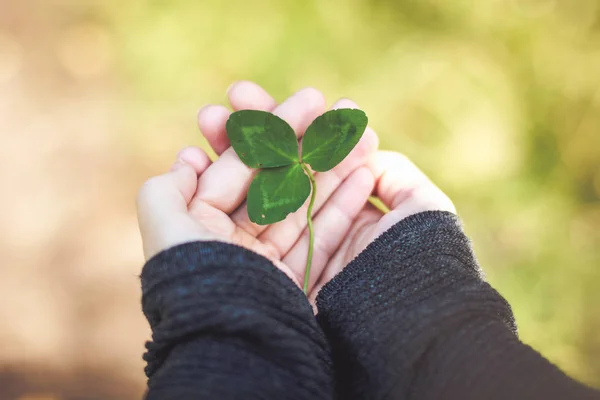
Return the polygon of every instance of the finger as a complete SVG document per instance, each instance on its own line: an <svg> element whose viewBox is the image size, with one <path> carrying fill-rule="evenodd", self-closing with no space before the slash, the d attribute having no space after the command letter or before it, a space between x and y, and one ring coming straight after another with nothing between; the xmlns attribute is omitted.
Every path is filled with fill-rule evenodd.
<svg viewBox="0 0 600 400"><path fill-rule="evenodd" d="M358 244L364 241L364 237L371 235L375 223L381 219L381 212L375 209L369 208L362 210L359 216L354 220L351 228L333 256L329 260L323 271L309 293L309 301L314 305L318 294L322 287L332 279L359 254L358 248Z"/></svg>
<svg viewBox="0 0 600 400"><path fill-rule="evenodd" d="M330 171L315 174L317 192L312 214L315 215L335 191L354 170L366 164L368 160L377 149L379 141L378 137L372 129L368 128L356 146L344 160ZM234 213L232 218L236 224L251 233L256 235L260 234L260 240L271 245L281 256L285 255L294 244L299 236L305 228L307 223L306 216L308 201L299 210L279 223L268 226L262 226L252 223L249 219L246 208L241 208ZM333 109L342 108L359 108L355 103L347 99L343 99L334 104Z"/></svg>
<svg viewBox="0 0 600 400"><path fill-rule="evenodd" d="M197 177L201 175L211 164L211 160L205 151L197 147L192 147L191 146L180 150L177 156L177 160L170 169L174 171L183 165L188 165L192 167L196 173ZM193 186L193 191L191 187L189 187L184 194L186 201L186 205L190 203L197 189L198 178L196 179L196 185Z"/></svg>
<svg viewBox="0 0 600 400"><path fill-rule="evenodd" d="M197 201L205 202L218 209L229 214L239 207L245 197L254 172L243 164L233 149L229 148L223 153L219 159L212 164L200 178L198 189L192 205ZM291 96L274 110L274 114L287 121L294 130L298 136L302 135L308 124L324 111L325 103L323 95L315 89L306 88Z"/></svg>
<svg viewBox="0 0 600 400"><path fill-rule="evenodd" d="M392 211L382 218L382 222L386 222L389 226L381 226L384 231L400 220L409 216L420 212L437 210L442 211L457 212L452 202L421 170L402 154L395 152L380 151L370 160L369 165L376 180L375 193Z"/></svg>
<svg viewBox="0 0 600 400"><path fill-rule="evenodd" d="M208 105L199 110L198 115L198 124L200 131L216 154L221 155L230 145L225 129L226 123L230 115L230 111L226 107L218 105Z"/></svg>
<svg viewBox="0 0 600 400"><path fill-rule="evenodd" d="M336 191L326 203L323 208L316 216L313 223L314 233L314 243L312 264L309 282L309 290L319 278L325 266L343 241L352 226L353 222L363 208L373 190L375 183L372 173L367 167L360 167L351 174ZM305 267L309 243L309 233L306 228L301 237L282 260L296 275L300 281L304 281Z"/></svg>
<svg viewBox="0 0 600 400"><path fill-rule="evenodd" d="M144 184L138 193L137 201L138 211L145 221L151 219L152 215L158 213L183 211L187 211L187 205L191 200L197 188L198 179L198 175L202 174L210 165L210 160L204 151L195 147L189 147L179 151L177 160L172 166L170 171L164 174L148 179Z"/></svg>
<svg viewBox="0 0 600 400"><path fill-rule="evenodd" d="M427 178L413 163L400 153L379 151L370 159L369 166L376 178L375 194L393 210L382 217L381 212L373 207L368 206L354 222L351 230L346 236L347 238L327 264L327 268L319 278L309 295L309 300L314 303L320 289L336 275L357 255L364 249L366 243L370 242L403 218L416 213L429 210L441 210L455 212L454 207L448 197Z"/></svg>
<svg viewBox="0 0 600 400"><path fill-rule="evenodd" d="M182 220L181 216L187 214L189 202L195 192L198 180L197 176L211 163L206 154L199 149L188 148L181 152L178 159L169 172L149 179L144 184L138 193L137 202L137 208L139 227L143 238L145 255L149 257L158 250L162 249L164 244L160 239L164 237L164 232L170 229L173 225L173 221ZM173 234L168 237L174 238Z"/></svg>
<svg viewBox="0 0 600 400"><path fill-rule="evenodd" d="M196 173L193 167L181 161L176 162L168 173L148 179L144 184L138 193L137 201L138 211L143 219L151 219L152 215L160 213L187 210L187 200L192 197L197 185Z"/></svg>
<svg viewBox="0 0 600 400"><path fill-rule="evenodd" d="M198 147L194 147L190 146L182 149L178 152L177 157L177 161L182 162L191 166L195 171L197 175L201 175L210 165L211 161L209 157L205 151ZM180 163L176 162L172 168L174 168ZM191 195L189 200L191 200Z"/></svg>
<svg viewBox="0 0 600 400"><path fill-rule="evenodd" d="M226 130L226 123L231 113L226 107L218 105L209 105L202 108L198 114L198 124L201 132L217 155L221 155L230 145ZM240 81L234 83L227 91L229 101L235 111L245 109L251 109L267 111L272 111L277 105L275 101L266 91L256 84L248 81Z"/></svg>
<svg viewBox="0 0 600 400"><path fill-rule="evenodd" d="M255 83L248 81L237 81L227 91L228 98L231 105L234 110L247 110L245 109L255 110L272 111L277 105L276 101L263 88Z"/></svg>

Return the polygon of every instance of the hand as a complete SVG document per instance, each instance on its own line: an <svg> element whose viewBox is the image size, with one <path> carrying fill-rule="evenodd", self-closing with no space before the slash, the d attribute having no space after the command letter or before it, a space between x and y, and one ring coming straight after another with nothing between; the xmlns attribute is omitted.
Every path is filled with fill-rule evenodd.
<svg viewBox="0 0 600 400"><path fill-rule="evenodd" d="M230 112L223 106L206 106L199 113L199 125L209 144L220 157L212 164L206 153L197 148L188 148L180 152L178 161L169 173L150 179L142 188L138 196L138 214L146 259L165 249L186 242L201 240L219 240L243 246L267 257L299 286L303 278L308 245L301 239L306 227L306 206L279 223L268 226L259 226L249 221L245 204L246 193L255 171L246 167L229 145L225 128ZM316 175L318 191L313 211L318 214L315 223L330 227L329 231L319 230L315 236L315 254L313 260L313 270L322 271L350 230L353 222L364 206L375 184L373 173L365 166L378 147L378 138L372 130L367 130L358 144L346 159L332 170ZM321 93L314 89L303 89L279 105L261 88L251 82L237 82L228 92L229 100L234 110L251 109L270 111L287 121L300 137L311 122L325 111L325 101ZM352 102L341 100L333 108L356 107Z"/></svg>
<svg viewBox="0 0 600 400"><path fill-rule="evenodd" d="M411 161L400 153L394 152L379 151L374 154L369 162L369 166L373 173L376 180L374 194L378 197L392 210L385 215L368 203L358 214L354 220L351 229L338 249L328 262L309 294L309 298L313 304L320 289L336 275L353 259L378 237L398 222L407 217L425 211L446 211L456 213L455 208L451 200L420 171Z"/></svg>
<svg viewBox="0 0 600 400"><path fill-rule="evenodd" d="M368 127L359 144L343 162L331 171L316 174L317 188L317 197L313 213L313 223L315 234L314 249L309 288L309 298L313 304L319 290L374 240L396 223L409 216L423 211L436 210L455 212L454 206L448 197L429 180L417 167L401 154L392 152L377 152L378 136ZM306 204L302 209L276 224L266 227L253 224L249 221L245 207L238 209L232 217L238 227L259 240L261 248L266 245L266 251L257 251L281 262L296 283L303 281L309 239L306 227ZM208 105L199 112L199 125L206 139L217 154L231 151L224 126L230 112L224 107ZM272 111L274 106L272 98L258 86L249 82L240 82L229 91L230 101L235 109L256 109ZM393 210L385 216L365 201L372 192ZM276 114L281 107L287 111L282 115L288 122L293 121L294 107L286 107L301 91L274 110ZM321 105L319 111L304 119L297 132L301 134L317 115L324 111ZM355 103L346 98L335 103L334 108L359 108ZM309 89L316 99L319 92ZM240 194L243 198L247 192L245 188ZM365 171L365 161L371 173ZM249 171L240 166L240 171ZM246 189L250 179L244 183ZM323 104L321 94L319 102Z"/></svg>

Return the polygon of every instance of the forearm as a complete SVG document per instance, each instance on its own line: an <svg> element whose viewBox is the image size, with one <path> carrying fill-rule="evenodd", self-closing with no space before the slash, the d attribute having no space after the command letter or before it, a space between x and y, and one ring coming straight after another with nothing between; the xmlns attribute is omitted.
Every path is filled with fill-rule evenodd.
<svg viewBox="0 0 600 400"><path fill-rule="evenodd" d="M196 242L175 247L159 254L147 263L142 274L143 308L153 330L152 342L147 343L148 399L169 399L298 398L331 399L333 391L333 382L328 345L313 316L311 308L303 294L287 277L261 256L233 245L215 242Z"/></svg>
<svg viewBox="0 0 600 400"><path fill-rule="evenodd" d="M570 385L572 381L546 361L547 366L530 354L531 350L518 341L512 313L506 301L486 283L472 253L469 241L463 233L457 218L449 213L427 212L410 217L400 222L371 245L324 289L317 300L318 318L332 346L338 382L350 383L337 388L344 398L367 398L371 399L394 398L470 398L470 393L479 392L479 398L494 398L498 387L487 383L495 380L497 354L507 352L517 357L515 363L535 360L536 375L540 380L551 379L548 385ZM504 389L512 386L516 394L522 384L519 377L505 364Z"/></svg>
<svg viewBox="0 0 600 400"><path fill-rule="evenodd" d="M419 361L420 365L410 389L411 399L487 399L491 400L522 399L558 400L567 399L579 400L586 399L600 399L600 394L568 377L563 372L533 349L519 341L501 322L491 318L475 318L456 323L448 333L437 338Z"/></svg>

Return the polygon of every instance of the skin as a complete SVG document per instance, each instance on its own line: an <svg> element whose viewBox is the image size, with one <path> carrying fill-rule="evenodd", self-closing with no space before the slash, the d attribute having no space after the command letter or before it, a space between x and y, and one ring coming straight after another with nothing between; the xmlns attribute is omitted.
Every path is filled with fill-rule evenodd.
<svg viewBox="0 0 600 400"><path fill-rule="evenodd" d="M137 202L139 223L146 260L171 246L194 241L224 241L242 246L265 256L300 287L303 280L308 244L308 233L306 227L306 204L297 212L278 223L262 227L249 221L245 201L247 190L255 171L245 166L230 146L224 127L231 111L221 105L207 105L198 112L198 121L201 132L219 157L213 163L201 148L188 147L181 150L169 172L149 179L139 191ZM379 138L371 128L367 128L361 140L347 158L332 170L315 175L318 190L313 215L315 242L308 297L313 304L319 290L374 240L393 225L406 217L423 211L436 210L456 212L449 198L436 186L406 157L396 152L378 151ZM314 88L302 89L279 104L261 87L252 82L241 81L233 84L227 92L232 110L253 109L272 112L287 121L300 139L308 125L326 110L324 95ZM371 194L379 197L392 211L385 215L366 202ZM355 103L347 99L341 99L331 108L359 108Z"/></svg>

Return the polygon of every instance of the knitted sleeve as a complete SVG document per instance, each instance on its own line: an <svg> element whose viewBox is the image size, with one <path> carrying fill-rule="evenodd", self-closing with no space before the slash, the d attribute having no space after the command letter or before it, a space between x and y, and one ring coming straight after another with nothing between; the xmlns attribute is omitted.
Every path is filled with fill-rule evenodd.
<svg viewBox="0 0 600 400"><path fill-rule="evenodd" d="M457 217L447 212L425 212L402 220L370 245L337 276L322 289L317 299L318 319L331 345L339 397L343 399L574 399L600 398L597 393L574 381L532 349L519 341L510 306L484 279Z"/></svg>
<svg viewBox="0 0 600 400"><path fill-rule="evenodd" d="M147 362L148 390L147 399L221 399L333 399L334 387L329 346L305 296L293 282L263 257L234 245L217 242L194 242L175 247L158 254L145 265L141 276L143 309L152 329L152 341L147 344L147 351L144 357Z"/></svg>

